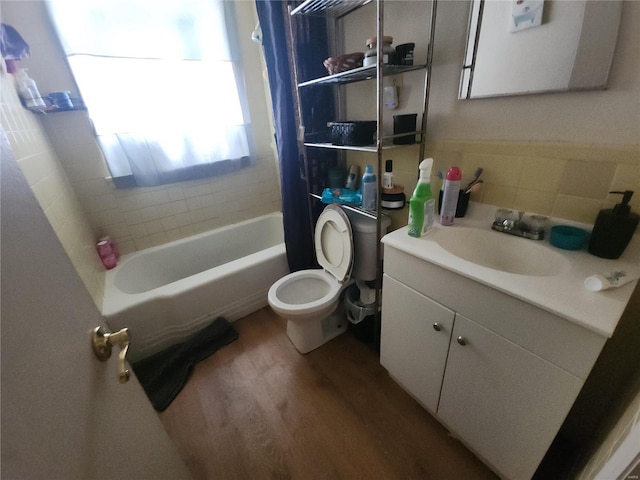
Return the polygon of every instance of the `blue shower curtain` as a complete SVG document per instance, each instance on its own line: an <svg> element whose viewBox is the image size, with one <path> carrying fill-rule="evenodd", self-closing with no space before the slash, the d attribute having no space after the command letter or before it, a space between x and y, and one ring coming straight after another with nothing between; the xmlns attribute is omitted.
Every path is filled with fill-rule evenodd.
<svg viewBox="0 0 640 480"><path fill-rule="evenodd" d="M309 218L308 197L303 172L302 159L299 154L296 140L297 131L291 66L288 54L290 48L287 6L288 2L277 0L256 0L257 11L262 33L262 39L271 92L277 148L280 163L285 240L290 271L317 267L311 232L322 204L316 206L313 218ZM298 26L297 36L299 40L298 53L301 81L326 75L322 61L328 57L326 23L322 17L307 17ZM303 121L307 131L318 131L326 127L326 121L334 120L332 102L327 102L325 92L304 92L301 99L304 114ZM309 152L309 160L325 167L335 164L335 152Z"/></svg>

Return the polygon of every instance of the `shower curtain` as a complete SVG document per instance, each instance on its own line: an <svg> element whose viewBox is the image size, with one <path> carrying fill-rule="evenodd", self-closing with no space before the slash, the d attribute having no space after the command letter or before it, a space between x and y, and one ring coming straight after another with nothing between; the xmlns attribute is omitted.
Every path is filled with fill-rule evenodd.
<svg viewBox="0 0 640 480"><path fill-rule="evenodd" d="M293 68L288 55L290 50L287 2L279 0L255 0L259 20L272 100L276 142L280 166L285 239L289 267L291 271L317 267L311 232L322 204L316 206L313 218L309 218L308 196L303 174L304 170L301 156L298 151L293 78ZM298 23L296 35L299 40L298 51L300 81L327 75L322 62L328 57L326 23L322 17L306 17ZM303 91L301 98L303 117L302 121L308 131L318 131L326 127L327 121L334 120L333 102L326 102L326 92ZM335 164L335 152L308 151L308 162L326 166Z"/></svg>

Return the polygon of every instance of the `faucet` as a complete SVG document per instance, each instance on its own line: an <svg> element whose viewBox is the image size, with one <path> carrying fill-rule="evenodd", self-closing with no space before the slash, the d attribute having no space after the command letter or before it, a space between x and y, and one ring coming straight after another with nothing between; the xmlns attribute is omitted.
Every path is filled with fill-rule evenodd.
<svg viewBox="0 0 640 480"><path fill-rule="evenodd" d="M540 215L526 215L524 211L515 211L507 209L497 209L494 221L491 228L497 231L525 238L537 240L544 240L545 230L548 218Z"/></svg>

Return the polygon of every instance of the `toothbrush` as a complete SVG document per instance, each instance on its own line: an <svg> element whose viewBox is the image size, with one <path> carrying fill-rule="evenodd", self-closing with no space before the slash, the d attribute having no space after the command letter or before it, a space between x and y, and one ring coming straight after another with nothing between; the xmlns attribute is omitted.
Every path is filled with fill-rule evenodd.
<svg viewBox="0 0 640 480"><path fill-rule="evenodd" d="M483 180L479 179L465 189L464 193L466 194L478 191L480 189L481 185L483 182Z"/></svg>
<svg viewBox="0 0 640 480"><path fill-rule="evenodd" d="M483 168L481 167L476 169L474 179L466 186L465 191L466 192L474 185L483 181L479 179L483 172Z"/></svg>

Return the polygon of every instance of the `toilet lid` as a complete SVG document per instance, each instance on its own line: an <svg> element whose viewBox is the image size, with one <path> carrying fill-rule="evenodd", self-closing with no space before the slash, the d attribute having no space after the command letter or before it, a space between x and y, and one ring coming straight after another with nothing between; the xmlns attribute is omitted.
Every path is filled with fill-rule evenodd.
<svg viewBox="0 0 640 480"><path fill-rule="evenodd" d="M328 205L320 215L316 224L315 235L315 243L316 257L320 265L340 282L347 280L350 276L353 265L353 240L351 226L348 218L344 211L339 207L334 205Z"/></svg>

